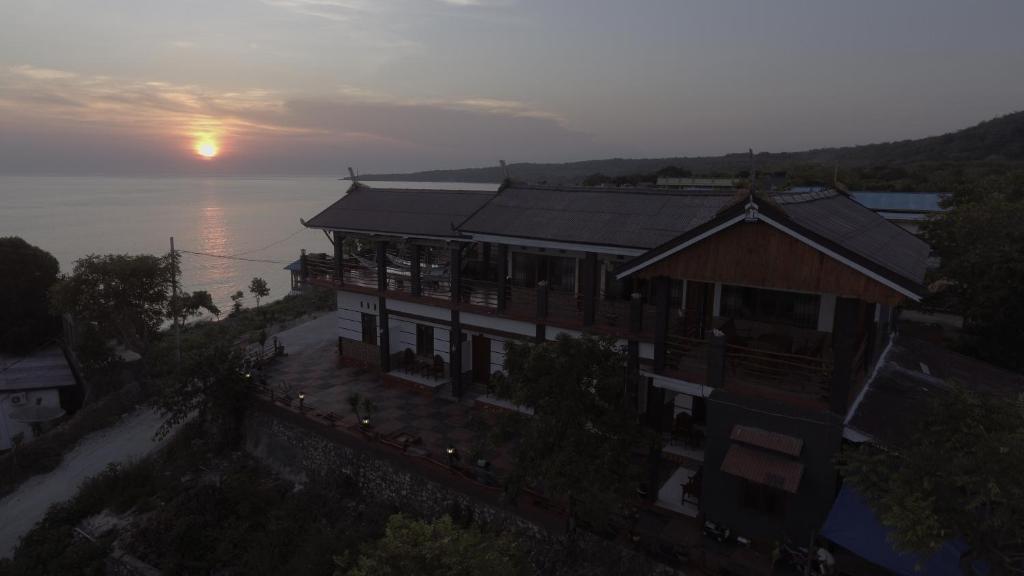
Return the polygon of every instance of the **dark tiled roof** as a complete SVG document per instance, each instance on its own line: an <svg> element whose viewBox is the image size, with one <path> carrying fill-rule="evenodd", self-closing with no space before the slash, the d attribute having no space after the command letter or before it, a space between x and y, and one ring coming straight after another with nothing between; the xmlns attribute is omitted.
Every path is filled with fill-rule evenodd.
<svg viewBox="0 0 1024 576"><path fill-rule="evenodd" d="M920 285L923 281L928 257L930 250L927 244L915 236L888 221L870 209L842 194L831 190L799 193L774 193L769 197L794 223L913 283Z"/></svg>
<svg viewBox="0 0 1024 576"><path fill-rule="evenodd" d="M731 432L730 439L742 443L782 453L791 456L799 456L803 446L803 439L750 426L736 425Z"/></svg>
<svg viewBox="0 0 1024 576"><path fill-rule="evenodd" d="M757 483L786 491L790 493L796 493L805 467L799 462L765 452L745 447L734 443L726 453L721 466L722 471L748 480Z"/></svg>
<svg viewBox="0 0 1024 576"><path fill-rule="evenodd" d="M668 241L710 219L734 198L733 192L702 191L698 192L649 188L618 188L612 189L576 187L530 186L515 185L505 189L461 226L464 232L607 246L649 249Z"/></svg>
<svg viewBox="0 0 1024 576"><path fill-rule="evenodd" d="M459 236L453 229L494 196L495 192L485 191L371 188L355 184L345 196L308 221L307 226L315 228L351 230L387 234L418 236L452 237Z"/></svg>
<svg viewBox="0 0 1024 576"><path fill-rule="evenodd" d="M861 400L847 420L848 426L870 437L877 443L890 446L899 446L912 434L932 399L947 392L954 381L980 394L1004 398L1011 402L1024 392L1024 376L1001 369L976 359L965 356L920 339L899 335L893 342L884 365L880 367L876 376L868 385Z"/></svg>

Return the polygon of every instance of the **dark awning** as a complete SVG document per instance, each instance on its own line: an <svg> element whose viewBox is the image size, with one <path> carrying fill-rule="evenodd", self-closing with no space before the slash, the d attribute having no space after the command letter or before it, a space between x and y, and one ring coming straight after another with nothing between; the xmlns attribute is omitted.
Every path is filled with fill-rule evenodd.
<svg viewBox="0 0 1024 576"><path fill-rule="evenodd" d="M804 468L799 462L791 460L765 452L734 444L729 449L720 468L723 472L746 479L753 482L793 493L797 492Z"/></svg>
<svg viewBox="0 0 1024 576"><path fill-rule="evenodd" d="M750 426L734 425L729 439L745 444L778 452L791 456L799 456L803 446L803 439Z"/></svg>

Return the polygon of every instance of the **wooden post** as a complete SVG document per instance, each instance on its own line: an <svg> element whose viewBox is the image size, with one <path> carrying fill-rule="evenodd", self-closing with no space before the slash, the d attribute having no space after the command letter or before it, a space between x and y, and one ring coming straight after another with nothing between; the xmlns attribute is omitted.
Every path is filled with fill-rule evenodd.
<svg viewBox="0 0 1024 576"><path fill-rule="evenodd" d="M654 279L653 283L656 314L654 330L654 351L653 366L654 372L659 374L663 372L666 362L669 304L670 306L670 278L663 276L659 276Z"/></svg>
<svg viewBox="0 0 1024 576"><path fill-rule="evenodd" d="M378 279L378 293L379 337L380 365L382 374L390 371L390 344L387 305L385 294L387 286L387 241L379 241L376 246L376 252Z"/></svg>
<svg viewBox="0 0 1024 576"><path fill-rule="evenodd" d="M587 252L583 261L582 274L583 308L583 322L584 326L590 326L594 324L596 308L596 294L597 288L596 284L598 267L597 262L597 254L592 252Z"/></svg>
<svg viewBox="0 0 1024 576"><path fill-rule="evenodd" d="M831 412L842 415L846 413L850 393L853 368L853 356L856 352L856 344L855 340L858 311L858 300L850 298L840 297L836 300L835 317L832 340L833 344L833 369L831 386L828 395Z"/></svg>
<svg viewBox="0 0 1024 576"><path fill-rule="evenodd" d="M344 236L338 231L333 232L336 285L340 286L344 284Z"/></svg>
<svg viewBox="0 0 1024 576"><path fill-rule="evenodd" d="M411 293L415 296L422 296L421 271L421 255L422 249L420 244L412 244L410 257Z"/></svg>
<svg viewBox="0 0 1024 576"><path fill-rule="evenodd" d="M641 330L642 322L642 306L641 293L632 293L630 303L629 326L630 337L628 341L626 388L625 400L633 413L638 413L640 409L638 402L639 386L641 380L639 370L639 341L638 336Z"/></svg>
<svg viewBox="0 0 1024 576"><path fill-rule="evenodd" d="M536 339L540 342L546 341L546 324L545 320L548 314L548 281L541 281L537 283L536 292Z"/></svg>
<svg viewBox="0 0 1024 576"><path fill-rule="evenodd" d="M300 253L300 274L301 280L304 285L308 282L309 270L308 266L306 250L301 248Z"/></svg>
<svg viewBox="0 0 1024 576"><path fill-rule="evenodd" d="M462 336L459 306L461 291L461 249L454 243L450 250L450 257L449 266L451 291L450 308L451 331L449 337L450 342L449 359L449 368L452 385L452 395L458 398L463 394L462 359Z"/></svg>
<svg viewBox="0 0 1024 576"><path fill-rule="evenodd" d="M502 244L498 246L498 294L497 307L499 313L504 313L507 307L508 275L508 246Z"/></svg>

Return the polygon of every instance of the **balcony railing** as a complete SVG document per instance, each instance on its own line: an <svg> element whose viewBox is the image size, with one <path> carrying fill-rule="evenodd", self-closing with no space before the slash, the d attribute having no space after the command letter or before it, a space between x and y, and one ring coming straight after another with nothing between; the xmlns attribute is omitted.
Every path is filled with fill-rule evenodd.
<svg viewBox="0 0 1024 576"><path fill-rule="evenodd" d="M668 375L677 377L688 381L702 383L707 380L709 345L709 340L690 337L679 334L670 334L666 337L665 354L665 370Z"/></svg>
<svg viewBox="0 0 1024 576"><path fill-rule="evenodd" d="M728 344L725 351L726 381L734 379L747 383L764 385L779 389L806 394L819 395L827 394L832 376L832 363L824 358L777 352L761 349Z"/></svg>

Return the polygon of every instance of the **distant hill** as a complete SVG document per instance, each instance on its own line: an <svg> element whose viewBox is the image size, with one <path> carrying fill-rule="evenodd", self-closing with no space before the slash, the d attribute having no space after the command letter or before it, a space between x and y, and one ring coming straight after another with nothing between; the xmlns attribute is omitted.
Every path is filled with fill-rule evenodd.
<svg viewBox="0 0 1024 576"><path fill-rule="evenodd" d="M839 166L841 179L851 186L890 189L916 190L955 186L959 180L985 173L1024 170L1024 112L1016 112L984 122L972 127L941 135L913 140L783 153L756 153L757 172L794 184L806 184L831 181L834 168ZM563 163L515 163L508 166L510 175L519 181L567 184L579 184L593 176L618 177L619 182L648 181L660 170L672 167L700 176L724 176L747 177L751 159L745 152L714 157L681 157L630 159L619 158ZM427 171L399 174L375 174L359 176L363 180L385 180L495 182L502 180L504 171L498 166Z"/></svg>

